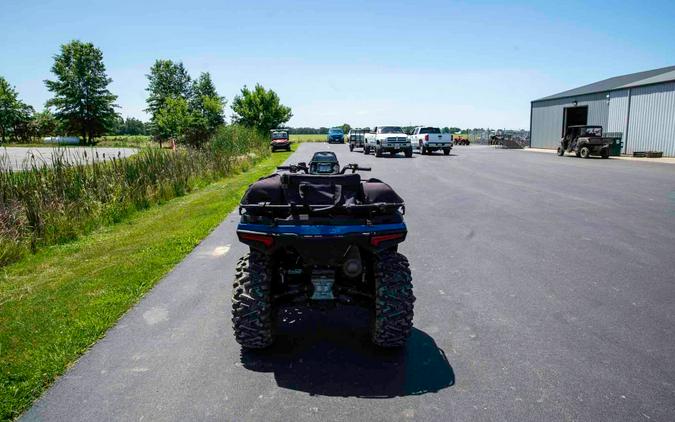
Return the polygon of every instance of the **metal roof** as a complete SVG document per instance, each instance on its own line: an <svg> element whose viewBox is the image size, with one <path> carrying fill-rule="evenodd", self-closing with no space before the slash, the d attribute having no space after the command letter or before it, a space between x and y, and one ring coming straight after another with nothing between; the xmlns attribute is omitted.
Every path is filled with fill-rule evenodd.
<svg viewBox="0 0 675 422"><path fill-rule="evenodd" d="M663 68L635 73L611 78L562 92L549 96L532 101L534 102L564 98L609 91L647 85L671 81L675 81L675 65Z"/></svg>

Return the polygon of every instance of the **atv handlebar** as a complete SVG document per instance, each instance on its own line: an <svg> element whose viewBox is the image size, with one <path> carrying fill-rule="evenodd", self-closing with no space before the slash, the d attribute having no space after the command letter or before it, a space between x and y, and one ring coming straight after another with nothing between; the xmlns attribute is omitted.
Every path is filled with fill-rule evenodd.
<svg viewBox="0 0 675 422"><path fill-rule="evenodd" d="M283 166L277 166L277 170L284 170L289 171L292 173L302 172L307 173L310 171L305 163L298 163L297 165Z"/></svg>
<svg viewBox="0 0 675 422"><path fill-rule="evenodd" d="M341 171L340 170L340 174L344 174L347 170L351 170L353 174L357 171L371 171L371 167L362 167L360 166L356 163L352 163L343 167Z"/></svg>
<svg viewBox="0 0 675 422"><path fill-rule="evenodd" d="M309 168L306 163L302 162L295 165L283 166L277 166L277 170L282 170L289 171L292 173L304 172L305 174L309 174ZM345 174L349 169L353 174L357 171L371 171L371 167L362 167L355 163L351 163L343 167L339 172L339 174Z"/></svg>

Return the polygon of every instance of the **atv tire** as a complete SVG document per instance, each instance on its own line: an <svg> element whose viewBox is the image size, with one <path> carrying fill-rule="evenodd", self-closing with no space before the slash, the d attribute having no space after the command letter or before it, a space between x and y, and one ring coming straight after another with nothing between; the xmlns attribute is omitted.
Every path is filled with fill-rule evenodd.
<svg viewBox="0 0 675 422"><path fill-rule="evenodd" d="M564 156L565 150L561 147L559 146L557 150L557 155L560 156Z"/></svg>
<svg viewBox="0 0 675 422"><path fill-rule="evenodd" d="M375 312L372 330L372 342L378 346L388 348L404 346L413 327L413 311L415 298L413 294L412 279L407 258L401 254L389 251L384 251L376 258L374 267L375 289Z"/></svg>
<svg viewBox="0 0 675 422"><path fill-rule="evenodd" d="M604 159L608 159L610 154L608 149L603 149L601 153L601 157Z"/></svg>
<svg viewBox="0 0 675 422"><path fill-rule="evenodd" d="M587 147L585 146L580 149L579 154L580 157L585 159L590 157L590 149Z"/></svg>
<svg viewBox="0 0 675 422"><path fill-rule="evenodd" d="M271 286L272 278L272 268L269 257L260 252L252 250L249 254L242 257L237 264L235 278L233 286L232 309L232 317L233 329L236 340L242 347L250 349L261 349L269 346L273 343L272 322Z"/></svg>

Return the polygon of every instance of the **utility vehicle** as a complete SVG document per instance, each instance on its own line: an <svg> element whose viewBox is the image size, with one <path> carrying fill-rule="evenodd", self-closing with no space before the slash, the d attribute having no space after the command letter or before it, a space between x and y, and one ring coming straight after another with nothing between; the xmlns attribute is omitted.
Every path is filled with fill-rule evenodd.
<svg viewBox="0 0 675 422"><path fill-rule="evenodd" d="M352 151L356 148L364 148L365 136L365 129L350 129L347 136L347 141L349 144L349 150Z"/></svg>
<svg viewBox="0 0 675 422"><path fill-rule="evenodd" d="M577 157L588 158L592 155L598 155L605 159L609 158L610 146L614 138L607 137L603 137L603 130L602 126L575 125L567 128L565 135L561 140L560 145L557 150L558 155L562 156L567 152L574 152Z"/></svg>
<svg viewBox="0 0 675 422"><path fill-rule="evenodd" d="M414 297L408 259L397 251L398 245L406 239L407 231L403 218L404 202L388 184L376 179L362 180L357 172L371 170L352 163L341 169L333 152L315 153L312 161L278 168L281 172L263 178L251 185L242 198L239 209L241 217L237 230L238 239L249 246L249 252L238 261L233 288L232 319L235 338L243 348L255 349L268 347L273 343L275 335L275 319L280 306L309 306L323 308L344 304L364 306L372 310L371 339L377 345L383 347L398 347L404 345L412 329Z"/></svg>
<svg viewBox="0 0 675 422"><path fill-rule="evenodd" d="M272 129L270 132L270 136L271 140L270 144L272 153L278 149L282 149L287 151L291 151L291 140L290 142L288 131L283 129Z"/></svg>

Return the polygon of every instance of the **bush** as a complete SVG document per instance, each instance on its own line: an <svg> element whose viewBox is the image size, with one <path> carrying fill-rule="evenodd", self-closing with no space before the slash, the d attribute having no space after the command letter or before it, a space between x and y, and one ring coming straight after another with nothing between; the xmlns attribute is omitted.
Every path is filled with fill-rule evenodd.
<svg viewBox="0 0 675 422"><path fill-rule="evenodd" d="M0 162L0 266L18 260L29 251L36 251L41 247L69 241L100 226L118 222L133 212L186 193L199 186L221 178L269 153L266 138L253 130L235 126L230 126L219 129L204 149L181 148L175 151L156 149L144 149L135 155L125 159L114 157L92 157L85 152L77 158L62 149L55 149L52 154L52 166L35 160L27 163L22 171L11 170Z"/></svg>

